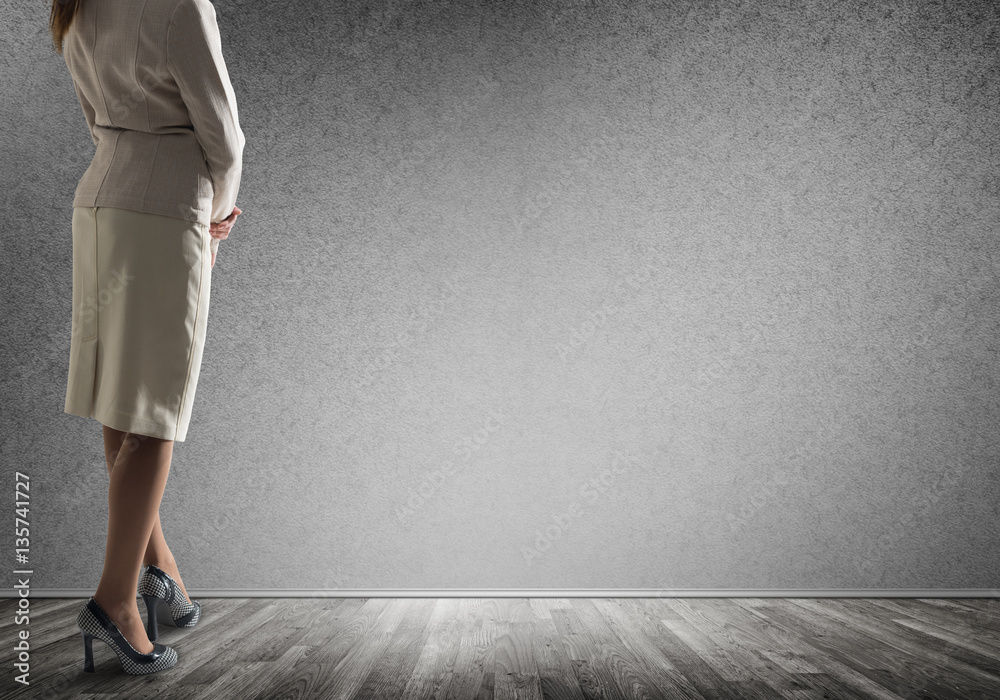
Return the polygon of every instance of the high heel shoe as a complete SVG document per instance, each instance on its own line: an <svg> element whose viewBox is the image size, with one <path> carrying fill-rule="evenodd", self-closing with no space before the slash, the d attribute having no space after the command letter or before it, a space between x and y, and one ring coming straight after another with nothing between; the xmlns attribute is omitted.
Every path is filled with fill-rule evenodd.
<svg viewBox="0 0 1000 700"><path fill-rule="evenodd" d="M122 634L113 621L91 596L77 616L77 622L83 636L85 653L84 672L94 672L92 641L95 637L105 642L116 654L125 673L131 675L149 674L170 668L178 662L177 652L171 647L154 642L152 652L145 654L138 652Z"/></svg>
<svg viewBox="0 0 1000 700"><path fill-rule="evenodd" d="M201 616L201 603L191 602L185 597L176 581L168 574L157 566L149 564L139 579L138 591L147 606L147 635L150 640L155 642L158 637L158 622L177 627L189 628L196 625Z"/></svg>

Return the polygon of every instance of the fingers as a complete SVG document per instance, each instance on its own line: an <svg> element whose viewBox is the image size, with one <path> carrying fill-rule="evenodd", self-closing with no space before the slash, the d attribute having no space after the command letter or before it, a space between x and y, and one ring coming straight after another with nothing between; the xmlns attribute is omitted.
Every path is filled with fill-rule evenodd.
<svg viewBox="0 0 1000 700"><path fill-rule="evenodd" d="M223 239L227 238L232 228L233 223L228 223L225 221L210 224L210 230L209 228L210 235L216 238Z"/></svg>
<svg viewBox="0 0 1000 700"><path fill-rule="evenodd" d="M232 213L225 219L216 223L210 223L210 233L213 237L224 241L228 236L230 231L235 224L238 216L243 211L238 207L234 206Z"/></svg>

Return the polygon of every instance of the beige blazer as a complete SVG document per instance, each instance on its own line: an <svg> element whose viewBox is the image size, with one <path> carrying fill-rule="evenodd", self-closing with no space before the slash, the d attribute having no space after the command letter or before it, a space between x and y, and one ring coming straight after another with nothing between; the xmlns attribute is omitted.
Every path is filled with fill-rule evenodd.
<svg viewBox="0 0 1000 700"><path fill-rule="evenodd" d="M231 214L240 185L244 136L238 122L237 104L224 60L214 6L209 0L83 0L65 36L63 54L97 150L77 186L72 206L108 206L181 218L207 224L220 221Z"/></svg>

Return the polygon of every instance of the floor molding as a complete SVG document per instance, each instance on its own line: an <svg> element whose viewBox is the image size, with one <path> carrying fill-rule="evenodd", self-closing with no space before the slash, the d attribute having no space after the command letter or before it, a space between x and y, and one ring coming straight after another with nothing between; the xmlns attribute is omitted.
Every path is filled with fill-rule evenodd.
<svg viewBox="0 0 1000 700"><path fill-rule="evenodd" d="M829 598L852 597L875 598L887 597L910 598L1000 598L1000 588L984 589L545 589L272 589L237 590L233 589L201 589L191 588L187 590L192 599L200 597L249 598L255 597L274 598L406 598L410 597L433 598L574 598L620 598L624 597L657 598L737 597L742 598ZM27 598L86 598L93 595L93 589L45 589L31 588ZM10 598L21 597L18 592L5 591L1 597Z"/></svg>

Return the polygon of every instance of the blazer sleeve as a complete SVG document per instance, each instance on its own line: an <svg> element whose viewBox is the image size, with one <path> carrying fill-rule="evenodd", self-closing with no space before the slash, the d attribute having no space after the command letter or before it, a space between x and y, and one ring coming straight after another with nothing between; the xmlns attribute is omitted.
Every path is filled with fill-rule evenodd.
<svg viewBox="0 0 1000 700"><path fill-rule="evenodd" d="M95 131L96 112L93 107L83 94L77 82L74 77L73 82L75 91L82 108L94 145L98 146L98 140Z"/></svg>
<svg viewBox="0 0 1000 700"><path fill-rule="evenodd" d="M242 157L245 139L239 124L236 99L222 54L221 38L217 23L214 5L208 0L181 0L172 13L167 29L166 65L178 86L191 119L195 134L203 150L213 183L214 195L210 220L214 223L225 219L232 213L241 181Z"/></svg>

